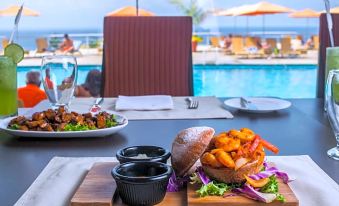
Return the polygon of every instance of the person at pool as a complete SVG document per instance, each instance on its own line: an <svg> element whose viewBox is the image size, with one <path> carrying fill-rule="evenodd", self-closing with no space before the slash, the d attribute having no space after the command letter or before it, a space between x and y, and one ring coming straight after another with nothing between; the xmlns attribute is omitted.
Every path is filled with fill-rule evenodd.
<svg viewBox="0 0 339 206"><path fill-rule="evenodd" d="M50 70L48 67L45 72L46 74L45 81L45 85L46 85L48 89L53 89L54 87L53 82L51 80Z"/></svg>
<svg viewBox="0 0 339 206"><path fill-rule="evenodd" d="M60 44L59 49L61 52L66 53L73 52L74 50L73 40L71 39L70 38L68 34L64 34L64 41Z"/></svg>
<svg viewBox="0 0 339 206"><path fill-rule="evenodd" d="M233 35L231 34L230 34L226 37L225 37L224 41L224 45L225 49L231 49Z"/></svg>
<svg viewBox="0 0 339 206"><path fill-rule="evenodd" d="M40 72L36 71L31 71L26 73L26 86L18 88L18 99L19 99L23 102L23 106L26 107L33 107L43 100L48 98L47 97L44 91L40 89L41 82L40 77Z"/></svg>
<svg viewBox="0 0 339 206"><path fill-rule="evenodd" d="M99 70L95 69L89 71L84 84L77 86L75 90L75 96L80 97L100 97L101 85L101 73Z"/></svg>

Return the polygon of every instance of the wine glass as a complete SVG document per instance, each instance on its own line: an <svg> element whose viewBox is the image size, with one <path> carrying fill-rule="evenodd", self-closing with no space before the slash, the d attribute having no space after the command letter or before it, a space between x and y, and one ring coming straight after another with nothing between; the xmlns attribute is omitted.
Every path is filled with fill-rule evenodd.
<svg viewBox="0 0 339 206"><path fill-rule="evenodd" d="M326 90L327 102L326 107L327 105L327 112L328 118L335 136L337 144L337 146L327 151L327 155L332 158L336 160L339 160L339 70L331 70L329 73L327 81Z"/></svg>
<svg viewBox="0 0 339 206"><path fill-rule="evenodd" d="M76 58L73 56L46 56L42 58L41 75L44 89L53 109L56 109L61 106L65 106L66 109L68 109L75 90L77 80L78 70Z"/></svg>

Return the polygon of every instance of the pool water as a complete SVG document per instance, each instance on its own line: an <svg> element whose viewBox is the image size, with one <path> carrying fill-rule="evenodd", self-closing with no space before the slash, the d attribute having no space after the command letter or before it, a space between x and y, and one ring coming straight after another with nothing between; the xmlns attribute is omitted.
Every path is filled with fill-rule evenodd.
<svg viewBox="0 0 339 206"><path fill-rule="evenodd" d="M30 66L32 67L18 67L17 78L18 78L17 81L18 87L21 87L26 85L25 80L26 82L26 73L31 70L40 71L40 67L34 66ZM77 84L83 84L89 71L93 69L97 69L101 71L101 65L93 65L89 66L78 66L78 75ZM42 89L42 86L41 87Z"/></svg>
<svg viewBox="0 0 339 206"><path fill-rule="evenodd" d="M248 96L272 96L284 98L312 98L316 97L316 87L317 65L195 65L193 73L194 85L194 96L210 96L225 97ZM92 66L78 66L78 79L77 84L80 84L84 83L88 72L93 69L101 69L101 65L96 65ZM18 67L18 87L25 86L25 75L27 71L34 70L39 70L39 67Z"/></svg>
<svg viewBox="0 0 339 206"><path fill-rule="evenodd" d="M196 65L194 68L194 94L198 96L205 96L214 95L220 97L254 96L271 96L285 98L316 98L316 89L317 67L316 65L220 65L202 66Z"/></svg>

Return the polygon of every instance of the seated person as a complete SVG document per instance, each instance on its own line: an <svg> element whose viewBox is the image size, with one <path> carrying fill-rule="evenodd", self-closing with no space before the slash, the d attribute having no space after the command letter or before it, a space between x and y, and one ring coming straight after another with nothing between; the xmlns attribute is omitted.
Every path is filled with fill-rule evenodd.
<svg viewBox="0 0 339 206"><path fill-rule="evenodd" d="M51 80L50 70L48 67L45 72L46 76L45 79L45 83L48 89L53 89L54 87L53 82Z"/></svg>
<svg viewBox="0 0 339 206"><path fill-rule="evenodd" d="M74 50L73 40L70 39L67 33L66 35L65 33L64 37L64 41L60 44L59 49L60 51L64 53L73 52Z"/></svg>
<svg viewBox="0 0 339 206"><path fill-rule="evenodd" d="M102 78L100 70L94 69L90 71L87 76L84 84L77 86L75 90L75 96L80 97L100 97L101 85L101 78Z"/></svg>
<svg viewBox="0 0 339 206"><path fill-rule="evenodd" d="M33 107L39 103L41 101L47 98L47 97L44 91L40 89L41 82L40 77L40 72L36 71L31 71L26 73L26 86L18 89L18 99L19 99L23 102L23 106L26 107Z"/></svg>
<svg viewBox="0 0 339 206"><path fill-rule="evenodd" d="M230 34L224 39L224 45L225 49L231 49L232 42L232 38L233 36L234 35Z"/></svg>
<svg viewBox="0 0 339 206"><path fill-rule="evenodd" d="M313 37L312 35L306 42L306 44L305 44L307 49L313 49L314 48L314 44Z"/></svg>

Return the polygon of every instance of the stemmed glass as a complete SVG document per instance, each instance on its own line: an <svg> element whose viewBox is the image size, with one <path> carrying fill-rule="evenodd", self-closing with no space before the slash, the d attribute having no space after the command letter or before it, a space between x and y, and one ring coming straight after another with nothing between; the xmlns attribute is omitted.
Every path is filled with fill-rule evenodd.
<svg viewBox="0 0 339 206"><path fill-rule="evenodd" d="M331 70L329 73L327 80L326 88L327 104L326 103L327 108L327 112L328 118L335 136L337 144L337 146L327 151L327 155L332 158L336 160L339 160L339 70Z"/></svg>
<svg viewBox="0 0 339 206"><path fill-rule="evenodd" d="M68 109L75 90L77 80L78 70L76 58L72 56L46 56L42 58L41 75L44 89L52 106L53 109L56 109L61 106L65 106L66 109Z"/></svg>

